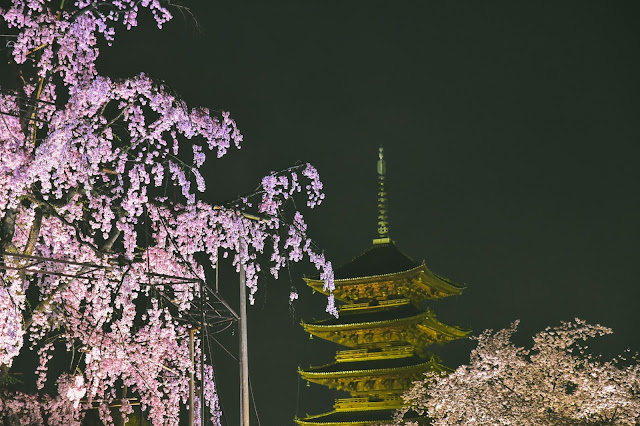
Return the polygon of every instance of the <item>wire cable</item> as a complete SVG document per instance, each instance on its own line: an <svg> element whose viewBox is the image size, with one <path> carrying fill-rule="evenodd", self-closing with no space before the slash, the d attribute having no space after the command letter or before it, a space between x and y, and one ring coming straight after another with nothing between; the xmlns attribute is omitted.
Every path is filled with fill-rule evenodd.
<svg viewBox="0 0 640 426"><path fill-rule="evenodd" d="M256 417L259 426L261 426L261 424L257 409L257 408L254 397L252 386L250 378L249 379L249 387L251 395L252 403L253 401L254 410Z"/></svg>

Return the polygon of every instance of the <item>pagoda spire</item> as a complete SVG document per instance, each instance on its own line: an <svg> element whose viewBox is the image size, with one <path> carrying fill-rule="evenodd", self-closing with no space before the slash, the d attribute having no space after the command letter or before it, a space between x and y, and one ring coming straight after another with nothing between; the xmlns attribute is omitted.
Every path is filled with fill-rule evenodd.
<svg viewBox="0 0 640 426"><path fill-rule="evenodd" d="M384 160L384 156L383 147L381 146L378 153L379 158L377 163L378 183L378 238L373 240L373 244L383 244L390 243L389 232L387 194L385 188L386 164Z"/></svg>

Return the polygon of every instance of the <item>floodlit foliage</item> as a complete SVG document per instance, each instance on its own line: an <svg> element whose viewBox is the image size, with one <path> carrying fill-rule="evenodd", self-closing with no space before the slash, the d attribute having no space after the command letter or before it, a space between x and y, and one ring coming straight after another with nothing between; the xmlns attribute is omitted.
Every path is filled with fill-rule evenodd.
<svg viewBox="0 0 640 426"><path fill-rule="evenodd" d="M99 403L101 420L111 425L108 405L120 396L123 387L138 398L152 424L177 424L179 412L186 402L191 366L187 323L195 300L201 296L198 280L205 280L205 263L217 264L219 254L232 254L235 267L245 267L251 302L262 270L276 277L287 262L307 258L316 266L328 289L333 290L331 264L310 244L302 214L296 211L290 224L283 217L285 202L306 191L307 206L314 207L323 201L322 184L314 167L306 164L266 176L253 194L215 206L200 199L206 184L223 186L225 182L206 182L201 171L210 152L220 158L243 137L227 112L217 116L202 108L190 108L169 89L143 74L119 81L100 75L96 65L100 45L111 44L118 28L137 26L138 13L151 13L160 27L172 18L170 9L160 0L13 0L0 11L3 32L13 36L8 43L18 84L0 87L0 255L2 264L0 294L0 363L5 380L16 357L26 350L36 350L40 358L37 387L42 390L48 380L57 383L57 396L4 392L0 401L0 419L7 424L80 424L83 407ZM195 371L215 425L220 416L211 367L207 364L203 378ZM72 354L69 373L53 378L46 365L58 347ZM133 411L127 399L120 401L124 418ZM331 295L326 310L337 315ZM195 358L204 357L197 338ZM171 279L166 276L186 277L190 280Z"/></svg>
<svg viewBox="0 0 640 426"><path fill-rule="evenodd" d="M448 375L428 374L423 381L415 382L413 388L403 396L408 407L397 414L398 424L411 425L402 421L403 414L412 409L431 418L433 425L572 425L637 424L640 420L640 366L635 355L627 358L620 356L611 361L604 361L588 352L587 339L612 333L611 329L577 320L552 328L547 328L533 337L532 349L515 346L510 339L517 329L518 321L506 329L495 332L488 330L477 337L478 345L472 352L469 365L464 365Z"/></svg>

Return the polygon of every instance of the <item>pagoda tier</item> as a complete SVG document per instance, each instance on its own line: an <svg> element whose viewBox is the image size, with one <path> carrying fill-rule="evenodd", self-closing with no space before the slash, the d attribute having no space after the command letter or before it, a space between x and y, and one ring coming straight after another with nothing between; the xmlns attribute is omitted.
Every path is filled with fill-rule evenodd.
<svg viewBox="0 0 640 426"><path fill-rule="evenodd" d="M301 419L295 419L296 423L301 426L369 426L385 424L392 424L394 414L397 408L376 409L370 408L362 403L360 404L360 408L356 410L345 410L337 408L338 404L344 400L338 399L334 411L318 415L311 416ZM404 421L417 422L418 425L423 426L429 425L428 420L422 417L405 415ZM373 402L368 406L374 406L377 402Z"/></svg>
<svg viewBox="0 0 640 426"><path fill-rule="evenodd" d="M434 343L441 344L465 337L469 334L470 330L447 325L436 320L434 313L430 310L421 311L406 300L401 303L386 303L375 305L352 306L348 309L342 309L339 319L332 318L314 323L302 323L305 330L312 335L327 340L352 348L378 348L387 346L412 346L416 354L423 354L428 346Z"/></svg>
<svg viewBox="0 0 640 426"><path fill-rule="evenodd" d="M335 287L334 294L335 298L344 302L354 303L395 298L409 298L414 305L419 306L425 301L461 294L465 287L440 276L430 271L424 262L418 263L407 256L398 249L393 242L383 244L375 244L368 250L348 263L335 270ZM306 283L315 290L326 294L323 280L305 278Z"/></svg>
<svg viewBox="0 0 640 426"><path fill-rule="evenodd" d="M434 356L427 360L412 355L400 358L396 357L384 359L368 359L352 361L339 361L334 363L299 371L302 378L307 381L348 392L353 396L385 397L394 396L398 397L411 386L411 382L421 379L427 371L450 371L437 362Z"/></svg>

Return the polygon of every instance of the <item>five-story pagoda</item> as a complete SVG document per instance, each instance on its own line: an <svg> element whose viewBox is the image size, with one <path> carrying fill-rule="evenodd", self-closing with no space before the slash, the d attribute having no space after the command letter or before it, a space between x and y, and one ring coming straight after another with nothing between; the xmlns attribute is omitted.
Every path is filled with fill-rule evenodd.
<svg viewBox="0 0 640 426"><path fill-rule="evenodd" d="M387 199L385 188L385 164L380 147L378 166L378 237L367 251L335 270L335 298L343 303L339 308L339 319L332 318L312 323L301 323L310 335L341 344L349 349L336 352L335 362L321 366L313 366L299 372L303 379L348 393L351 397L336 399L333 411L295 419L299 426L362 426L389 423L395 410L402 406L402 393L409 389L413 381L420 380L425 372L450 370L426 349L435 342L440 344L465 337L471 331L439 322L432 311L425 306L427 301L460 294L465 287L432 273L423 262L416 262L399 250L389 237ZM315 279L304 278L308 285L317 291L323 292L323 281ZM427 419L415 419L421 424L428 424Z"/></svg>

